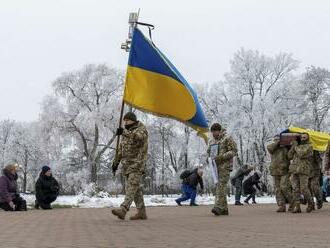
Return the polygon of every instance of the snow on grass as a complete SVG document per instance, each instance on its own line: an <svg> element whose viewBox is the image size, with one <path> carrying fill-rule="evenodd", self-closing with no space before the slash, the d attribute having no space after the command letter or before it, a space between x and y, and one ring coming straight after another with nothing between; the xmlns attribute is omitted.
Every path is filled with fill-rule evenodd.
<svg viewBox="0 0 330 248"><path fill-rule="evenodd" d="M73 207L88 208L96 208L115 207L119 207L124 199L124 195L115 196L111 196L105 193L103 194L98 194L98 196L91 197L81 194L80 195L60 196L57 199L53 204L62 205L68 205ZM162 197L161 195L145 195L144 198L146 206L176 206L175 199L181 196L179 195L171 195ZM214 196L202 195L204 196L197 196L196 203L200 205L210 205L214 204ZM264 196L262 197L257 197L256 199L257 203L264 204L276 203L275 197ZM22 194L22 197L27 200L28 205L34 205L35 196L30 194ZM234 195L228 198L229 204L235 204ZM183 205L187 204L188 205L190 201L182 202ZM245 198L246 197L242 197L241 199L242 203Z"/></svg>

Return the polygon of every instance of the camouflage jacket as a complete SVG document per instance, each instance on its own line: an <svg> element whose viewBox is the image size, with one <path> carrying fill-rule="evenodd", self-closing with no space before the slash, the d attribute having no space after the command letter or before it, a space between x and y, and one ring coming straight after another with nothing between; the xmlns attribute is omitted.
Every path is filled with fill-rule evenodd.
<svg viewBox="0 0 330 248"><path fill-rule="evenodd" d="M214 138L210 141L209 146L207 152L210 157L210 155L211 145L218 144L218 154L214 159L219 169L225 169L231 171L232 171L233 167L233 159L236 155L237 153L237 149L236 144L232 137L225 134L222 138L218 139L214 139Z"/></svg>
<svg viewBox="0 0 330 248"><path fill-rule="evenodd" d="M288 148L286 147L281 147L278 142L270 144L266 147L271 156L271 163L269 168L271 176L279 176L288 174L288 173L290 162L288 158Z"/></svg>
<svg viewBox="0 0 330 248"><path fill-rule="evenodd" d="M147 158L148 148L148 133L146 127L140 122L139 122L129 129L124 129L123 133L121 137L121 141L116 160L121 162L122 166L122 171L124 175L132 173L138 173L145 174L145 166Z"/></svg>
<svg viewBox="0 0 330 248"><path fill-rule="evenodd" d="M288 157L291 161L292 160L291 164L289 168L289 172L293 174L303 174L309 176L311 175L311 169L312 165L311 164L313 156L313 148L311 144L310 143L306 143L304 144L296 145L292 145L288 153Z"/></svg>
<svg viewBox="0 0 330 248"><path fill-rule="evenodd" d="M321 173L322 161L322 159L319 152L317 151L313 151L313 154L311 166L311 177L317 177L315 176L319 177Z"/></svg>
<svg viewBox="0 0 330 248"><path fill-rule="evenodd" d="M330 169L330 141L329 141L326 152L325 151L324 158L324 169L325 171L329 171Z"/></svg>

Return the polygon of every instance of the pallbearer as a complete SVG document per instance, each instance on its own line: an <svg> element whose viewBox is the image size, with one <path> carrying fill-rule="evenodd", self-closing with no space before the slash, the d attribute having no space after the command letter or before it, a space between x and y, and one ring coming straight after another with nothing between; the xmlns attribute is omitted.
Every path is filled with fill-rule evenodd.
<svg viewBox="0 0 330 248"><path fill-rule="evenodd" d="M276 199L277 204L279 207L276 212L286 212L286 202L290 203L288 211L292 211L292 196L290 180L289 175L289 166L290 162L288 158L288 151L289 151L288 147L280 144L280 136L276 134L272 143L267 146L267 149L270 154L271 158L270 173L273 176L275 189Z"/></svg>

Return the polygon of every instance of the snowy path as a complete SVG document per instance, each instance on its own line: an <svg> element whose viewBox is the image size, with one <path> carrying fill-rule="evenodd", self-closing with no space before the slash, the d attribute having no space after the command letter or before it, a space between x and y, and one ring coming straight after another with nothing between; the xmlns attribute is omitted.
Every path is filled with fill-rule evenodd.
<svg viewBox="0 0 330 248"><path fill-rule="evenodd" d="M78 195L74 196L59 196L57 200L53 204L65 205L69 205L74 207L89 208L117 207L118 207L123 200L124 196L120 195L117 197L110 197L106 196L100 197L88 197L84 195ZM146 206L175 206L176 204L174 200L180 196L178 195L172 195L168 197L163 197L160 195L147 195L144 197ZM197 196L196 200L197 204L204 205L212 205L214 202L214 196L208 196L204 195L202 196ZM275 198L266 196L264 197L257 197L256 199L257 203L266 204L272 203L276 203ZM23 196L27 201L30 205L34 204L35 199L34 195L23 195ZM234 196L232 195L229 199L229 204L234 204ZM245 198L246 197L242 197L242 203ZM182 204L189 204L189 200L187 202Z"/></svg>

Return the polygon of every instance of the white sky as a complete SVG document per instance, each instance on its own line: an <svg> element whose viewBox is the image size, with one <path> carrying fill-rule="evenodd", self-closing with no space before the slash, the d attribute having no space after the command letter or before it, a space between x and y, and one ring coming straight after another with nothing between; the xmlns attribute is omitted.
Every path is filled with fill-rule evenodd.
<svg viewBox="0 0 330 248"><path fill-rule="evenodd" d="M282 51L293 53L294 57L301 61L301 69L310 64L328 68L330 63L330 2L326 0L225 0L204 1L174 0L159 1L97 0L0 0L0 119L9 118L22 121L37 120L42 98L51 92L51 82L63 72L78 69L83 65L89 63L104 63L125 70L128 55L120 49L120 43L126 39L128 26L128 13L141 8L140 21L153 23L156 27L153 33L154 43L172 60L189 82L211 82L220 80L229 69L229 62L234 52L243 47L247 49L256 49L270 56Z"/></svg>

